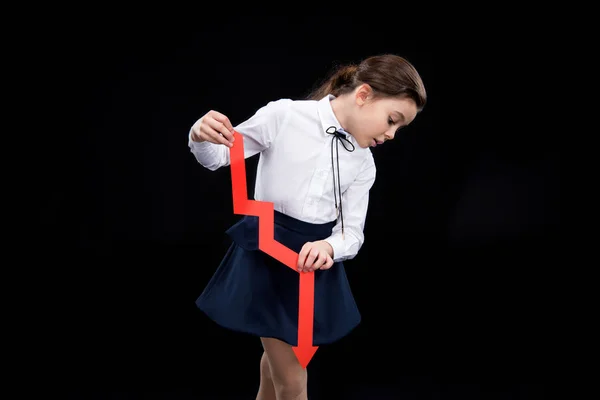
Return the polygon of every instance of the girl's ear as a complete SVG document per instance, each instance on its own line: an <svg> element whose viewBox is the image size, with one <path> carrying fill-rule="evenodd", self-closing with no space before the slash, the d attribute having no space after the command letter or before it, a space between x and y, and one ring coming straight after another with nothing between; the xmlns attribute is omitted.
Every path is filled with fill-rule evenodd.
<svg viewBox="0 0 600 400"><path fill-rule="evenodd" d="M359 86L356 90L355 94L356 98L356 103L360 106L361 106L367 102L372 96L373 91L369 84L364 83Z"/></svg>

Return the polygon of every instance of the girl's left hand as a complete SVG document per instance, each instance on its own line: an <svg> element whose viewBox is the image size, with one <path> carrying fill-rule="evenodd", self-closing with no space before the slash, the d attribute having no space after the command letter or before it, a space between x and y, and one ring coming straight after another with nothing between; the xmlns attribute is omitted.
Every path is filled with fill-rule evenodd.
<svg viewBox="0 0 600 400"><path fill-rule="evenodd" d="M319 269L329 269L333 264L333 249L329 243L321 239L320 241L308 242L303 246L299 254L297 268L299 272L312 272Z"/></svg>

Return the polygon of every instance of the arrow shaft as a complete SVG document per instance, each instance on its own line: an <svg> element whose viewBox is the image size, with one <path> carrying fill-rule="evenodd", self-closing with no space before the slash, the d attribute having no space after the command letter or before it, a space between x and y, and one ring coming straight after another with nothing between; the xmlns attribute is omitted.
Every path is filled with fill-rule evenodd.
<svg viewBox="0 0 600 400"><path fill-rule="evenodd" d="M246 179L246 173L244 153L243 144L238 146L233 146L230 150L230 166L232 182L232 189L234 213L247 215L245 212L248 206L248 197ZM239 135L236 135L236 139L243 141Z"/></svg>
<svg viewBox="0 0 600 400"><path fill-rule="evenodd" d="M299 309L298 332L298 346L313 346L313 336L314 306L314 272L308 273L300 273L299 286Z"/></svg>

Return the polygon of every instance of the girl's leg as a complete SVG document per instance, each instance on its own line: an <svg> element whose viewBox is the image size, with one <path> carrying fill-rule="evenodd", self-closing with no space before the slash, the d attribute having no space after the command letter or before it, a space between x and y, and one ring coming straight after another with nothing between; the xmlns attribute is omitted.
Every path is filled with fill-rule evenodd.
<svg viewBox="0 0 600 400"><path fill-rule="evenodd" d="M256 400L277 400L276 394L271 375L270 368L266 352L263 352L260 362L260 381L259 388Z"/></svg>
<svg viewBox="0 0 600 400"><path fill-rule="evenodd" d="M300 365L292 348L289 344L274 338L261 338L270 369L270 373L276 395L276 400L307 400L307 371Z"/></svg>

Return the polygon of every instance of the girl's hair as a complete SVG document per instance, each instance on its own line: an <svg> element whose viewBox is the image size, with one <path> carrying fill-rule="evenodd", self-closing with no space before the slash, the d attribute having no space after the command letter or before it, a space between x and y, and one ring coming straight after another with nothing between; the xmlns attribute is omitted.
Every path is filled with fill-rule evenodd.
<svg viewBox="0 0 600 400"><path fill-rule="evenodd" d="M309 94L308 99L313 100L319 100L329 94L337 96L352 92L356 87L364 83L369 84L374 91L374 97L404 97L412 99L416 104L419 111L425 106L427 99L426 91L420 75L412 64L400 56L389 54L368 57L357 65L351 64L339 67L319 86Z"/></svg>

